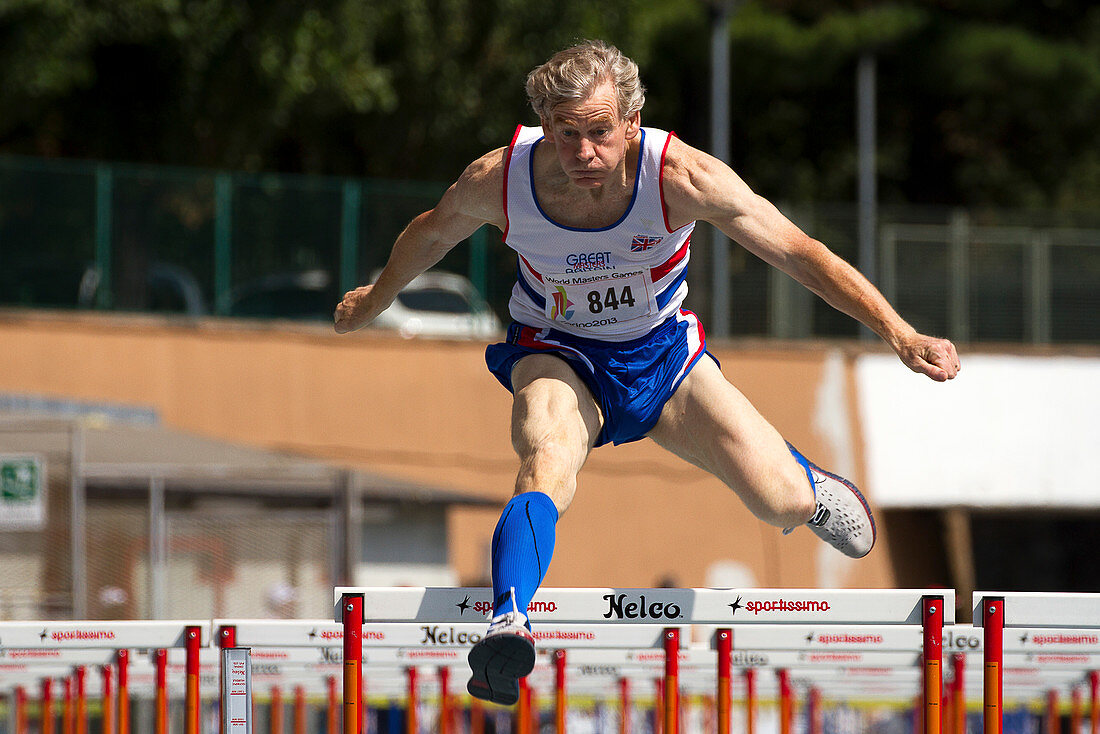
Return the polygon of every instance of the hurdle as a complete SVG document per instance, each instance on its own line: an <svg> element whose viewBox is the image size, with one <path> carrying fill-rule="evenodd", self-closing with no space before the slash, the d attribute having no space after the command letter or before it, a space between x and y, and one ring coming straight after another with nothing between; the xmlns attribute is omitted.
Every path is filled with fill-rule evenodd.
<svg viewBox="0 0 1100 734"><path fill-rule="evenodd" d="M7 622L0 623L0 647L5 650L106 650L153 649L167 658L167 648L183 648L187 656L184 734L199 734L198 656L200 647L208 643L210 636L209 620L193 621L143 621ZM77 728L85 724L81 691L84 681L82 671L74 683L66 683L67 714L73 718ZM158 710L156 734L165 734L167 730L167 706L166 683L158 674ZM120 694L124 691L125 679L120 677ZM122 676L124 668L120 663L119 672Z"/></svg>
<svg viewBox="0 0 1100 734"><path fill-rule="evenodd" d="M954 591L945 589L925 590L702 589L579 588L539 589L527 610L533 624L547 623L615 625L644 622L670 625L665 641L664 734L678 734L679 708L678 666L679 632L671 626L699 624L731 628L735 624L917 624L924 630L924 701L926 734L940 734L942 624L954 622ZM492 607L492 590L483 588L415 587L398 588L336 587L334 591L335 619L344 626L344 734L361 734L362 631L364 622L457 623L488 615ZM717 705L729 707L728 698Z"/></svg>
<svg viewBox="0 0 1100 734"><path fill-rule="evenodd" d="M1100 644L1093 643L1100 628L1100 594L1075 593L1071 594L1059 594L1036 592L998 592L978 591L973 594L975 626L980 624L984 630L984 660L983 721L985 734L1001 734L1003 723L1003 671L1005 646L1004 633L1005 629L1034 628L1045 630L1052 636L1066 639L1065 645L1084 647L1090 652L1100 652ZM1100 702L1098 698L1098 670L1087 671L1092 695L1090 722L1091 734L1097 734L1100 727ZM1092 635L1073 634L1071 630L1092 631ZM1089 637L1086 641L1070 640L1070 638Z"/></svg>
<svg viewBox="0 0 1100 734"><path fill-rule="evenodd" d="M420 679L414 667L434 663L440 688L440 718L442 731L446 734L451 717L449 688L452 668L466 669L466 653L485 633L485 623L464 621L443 624L410 622L368 624L361 629L361 649L373 669L402 669L406 677L405 695L412 717ZM557 718L563 719L565 712L565 669L567 655L576 650L631 649L663 650L668 630L681 628L650 624L598 625L548 623L540 625L534 633L538 644L561 645L554 663L556 670L553 690ZM231 639L240 645L250 647L255 651L281 649L286 651L320 647L328 652L320 656L327 662L340 662L340 656L332 654L336 646L342 646L344 633L343 625L330 620L285 620L215 619L212 623L219 641ZM522 717L530 713L526 700L522 698L516 714ZM320 658L315 654L302 659L316 662Z"/></svg>

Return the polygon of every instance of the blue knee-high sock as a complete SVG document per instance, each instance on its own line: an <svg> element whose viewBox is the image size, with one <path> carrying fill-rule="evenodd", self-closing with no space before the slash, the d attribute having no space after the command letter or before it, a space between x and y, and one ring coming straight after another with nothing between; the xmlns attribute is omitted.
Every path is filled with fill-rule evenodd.
<svg viewBox="0 0 1100 734"><path fill-rule="evenodd" d="M555 526L558 519L557 509L548 495L540 492L527 492L516 496L507 504L497 525L492 540L492 572L494 599L494 616L512 610L511 589L515 588L515 604L517 609L526 615L528 605L546 573L555 545Z"/></svg>
<svg viewBox="0 0 1100 734"><path fill-rule="evenodd" d="M793 445L788 442L785 442L790 452L796 460L803 468L806 473L810 485L814 492L816 498L816 487L808 459L801 454Z"/></svg>

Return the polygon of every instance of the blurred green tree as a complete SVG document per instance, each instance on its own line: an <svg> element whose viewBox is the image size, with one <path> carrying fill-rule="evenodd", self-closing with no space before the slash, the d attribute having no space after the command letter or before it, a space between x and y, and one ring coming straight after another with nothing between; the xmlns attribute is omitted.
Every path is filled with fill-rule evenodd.
<svg viewBox="0 0 1100 734"><path fill-rule="evenodd" d="M545 3L510 0L317 0L311 2L223 0L0 0L0 152L268 170L448 181L477 154L506 143L516 122L534 122L521 90L526 73L554 51L582 37L605 37L638 59L649 93L644 122L677 130L691 144L707 147L710 17L706 0L610 0L597 4L573 0ZM861 53L878 58L879 156L882 201L1082 209L1100 209L1100 6L1085 0L1055 0L1026 4L1000 0L749 0L738 4L732 23L733 165L766 196L793 200L851 200L855 187L855 65Z"/></svg>

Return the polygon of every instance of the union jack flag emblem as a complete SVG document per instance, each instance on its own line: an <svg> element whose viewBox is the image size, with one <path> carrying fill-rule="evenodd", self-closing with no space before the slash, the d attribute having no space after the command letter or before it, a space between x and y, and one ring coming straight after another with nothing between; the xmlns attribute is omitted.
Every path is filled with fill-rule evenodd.
<svg viewBox="0 0 1100 734"><path fill-rule="evenodd" d="M632 239L630 250L632 252L640 252L645 251L661 242L663 238L644 235L635 235Z"/></svg>

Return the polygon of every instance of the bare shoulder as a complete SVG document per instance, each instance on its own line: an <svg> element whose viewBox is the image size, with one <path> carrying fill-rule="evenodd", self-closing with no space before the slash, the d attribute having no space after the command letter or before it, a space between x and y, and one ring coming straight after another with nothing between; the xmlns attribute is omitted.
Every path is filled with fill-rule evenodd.
<svg viewBox="0 0 1100 734"><path fill-rule="evenodd" d="M736 213L743 202L743 196L751 194L744 182L723 162L705 152L693 147L674 137L669 143L664 162L662 187L669 214L670 224L675 228L694 220L714 221L714 216L720 218Z"/></svg>
<svg viewBox="0 0 1100 734"><path fill-rule="evenodd" d="M503 183L508 147L502 147L487 153L470 163L448 192L448 197L452 197L455 208L464 214L478 218L502 228L504 223L503 194Z"/></svg>

